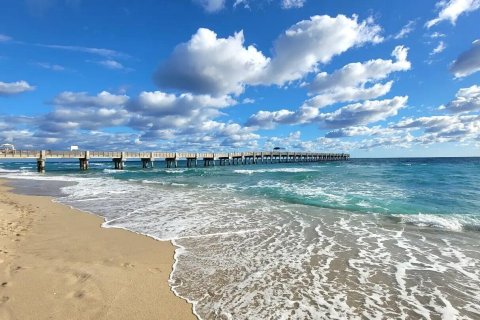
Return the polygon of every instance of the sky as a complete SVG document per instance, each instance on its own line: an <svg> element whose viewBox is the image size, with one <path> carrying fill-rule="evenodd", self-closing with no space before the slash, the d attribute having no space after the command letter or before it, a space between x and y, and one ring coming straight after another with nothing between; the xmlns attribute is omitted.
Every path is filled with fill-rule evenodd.
<svg viewBox="0 0 480 320"><path fill-rule="evenodd" d="M480 156L480 0L364 1L328 0L141 0L0 0L0 143L12 143L19 149L67 149L73 144L84 150L226 151L267 150L277 147L301 151L346 152L358 157Z"/></svg>

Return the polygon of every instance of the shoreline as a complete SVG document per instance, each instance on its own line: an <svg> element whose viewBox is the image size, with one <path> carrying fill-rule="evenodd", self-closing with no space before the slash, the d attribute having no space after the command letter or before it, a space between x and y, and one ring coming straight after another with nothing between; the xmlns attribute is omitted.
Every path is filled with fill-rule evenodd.
<svg viewBox="0 0 480 320"><path fill-rule="evenodd" d="M0 318L5 319L190 319L196 319L191 304L176 295L169 285L170 275L173 269L175 248L172 242L161 241L123 229L101 227L103 221L101 217L72 208L54 201L52 197L16 194L5 183L9 180L1 178L0 186Z"/></svg>

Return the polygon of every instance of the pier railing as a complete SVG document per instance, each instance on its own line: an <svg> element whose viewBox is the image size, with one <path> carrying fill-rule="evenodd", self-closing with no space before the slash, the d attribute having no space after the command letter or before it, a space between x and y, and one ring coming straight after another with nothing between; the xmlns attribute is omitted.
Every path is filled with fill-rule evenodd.
<svg viewBox="0 0 480 320"><path fill-rule="evenodd" d="M71 159L76 158L80 160L80 170L87 170L89 165L89 159L112 159L115 168L120 170L124 168L124 162L128 159L140 159L144 168L153 167L154 160L164 160L167 167L178 167L178 160L186 160L186 166L189 167L197 166L198 160L203 161L203 166L213 166L217 163L222 166L225 165L239 165L263 163L308 162L331 161L348 160L351 156L346 153L328 153L306 152L276 151L259 151L233 152L227 153L223 152L215 153L171 152L139 152L117 151L80 151L76 150L72 151L32 150L5 150L0 152L0 160L5 159L36 159L37 163L37 168L39 172L45 172L45 163L47 159Z"/></svg>

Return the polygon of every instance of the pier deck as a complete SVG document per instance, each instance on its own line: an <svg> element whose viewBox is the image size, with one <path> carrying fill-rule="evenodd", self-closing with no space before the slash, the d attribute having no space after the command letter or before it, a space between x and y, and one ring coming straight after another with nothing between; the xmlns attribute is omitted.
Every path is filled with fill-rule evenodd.
<svg viewBox="0 0 480 320"><path fill-rule="evenodd" d="M181 152L139 152L117 151L61 151L41 150L37 151L31 150L8 150L6 151L0 151L0 160L5 159L35 159L37 162L37 168L38 172L44 172L46 159L79 159L81 171L88 169L90 159L112 159L115 169L122 170L127 159L140 159L143 168L153 167L154 160L164 160L168 168L178 166L178 160L186 160L187 167L197 167L198 160L203 161L203 166L226 165L240 165L262 163L295 162L308 162L331 161L348 160L351 155L343 153L290 152L280 151L241 152L225 153L203 153Z"/></svg>

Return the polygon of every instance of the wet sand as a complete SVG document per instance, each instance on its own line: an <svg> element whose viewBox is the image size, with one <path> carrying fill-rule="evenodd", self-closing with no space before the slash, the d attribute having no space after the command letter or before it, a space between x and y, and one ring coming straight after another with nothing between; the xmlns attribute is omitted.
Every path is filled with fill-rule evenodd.
<svg viewBox="0 0 480 320"><path fill-rule="evenodd" d="M192 306L172 293L167 283L173 264L174 247L171 243L158 241L125 230L100 228L103 219L53 202L51 197L13 194L5 185L5 181L0 181L0 319L172 319L179 320L196 318L192 312Z"/></svg>

